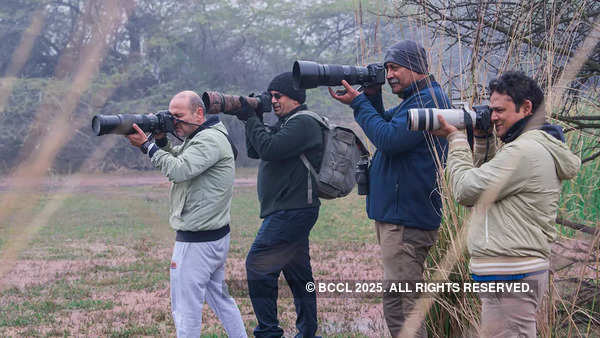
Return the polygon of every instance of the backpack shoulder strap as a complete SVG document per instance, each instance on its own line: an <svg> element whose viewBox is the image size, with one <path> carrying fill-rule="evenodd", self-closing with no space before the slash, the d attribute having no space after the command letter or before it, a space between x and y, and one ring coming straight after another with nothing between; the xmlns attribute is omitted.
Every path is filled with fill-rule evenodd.
<svg viewBox="0 0 600 338"><path fill-rule="evenodd" d="M304 110L305 111L300 111L291 116L285 123L286 123L291 119L297 116L303 116L301 115L309 116L313 118L322 126L328 129L330 128L328 119L312 111ZM318 179L318 175L315 169L310 163L304 153L300 155L300 157L305 166L316 179ZM310 174L309 177L310 179Z"/></svg>
<svg viewBox="0 0 600 338"><path fill-rule="evenodd" d="M217 128L212 128L222 133L226 138L230 144L231 146L234 157L234 162L237 158L238 152L238 150L232 141L229 135L221 130Z"/></svg>
<svg viewBox="0 0 600 338"><path fill-rule="evenodd" d="M300 111L296 113L289 118L284 122L284 125L290 120L295 117L306 115L304 116L309 116L316 120L319 124L328 129L330 128L329 121L329 119L318 114L314 112L306 110L302 111Z"/></svg>
<svg viewBox="0 0 600 338"><path fill-rule="evenodd" d="M317 184L319 184L319 177L315 169L310 163L304 153L299 156L304 165L308 170L307 185L307 203L312 205L312 179L311 174L316 180ZM283 124L284 125L290 120L295 117L304 115L309 116L316 120L321 126L327 129L330 128L328 119L312 111L304 110L296 113L286 120Z"/></svg>

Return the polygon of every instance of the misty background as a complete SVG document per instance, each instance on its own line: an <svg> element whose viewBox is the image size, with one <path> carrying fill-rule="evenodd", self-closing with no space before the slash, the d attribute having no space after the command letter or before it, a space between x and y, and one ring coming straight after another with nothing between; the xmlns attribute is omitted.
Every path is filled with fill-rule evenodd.
<svg viewBox="0 0 600 338"><path fill-rule="evenodd" d="M170 98L180 90L213 91L236 95L263 92L274 75L291 70L294 60L308 60L326 63L361 65L381 61L387 47L402 39L413 39L423 44L430 54L430 69L453 99L474 102L485 100L485 84L499 72L509 68L523 69L546 84L555 80L571 56L555 51L561 37L557 32L551 67L547 70L548 47L533 44L526 40L516 43L508 38L513 33L499 30L498 9L488 8L496 17L494 24L486 28L472 19L483 16L491 3L461 1L461 6L447 7L435 1L350 1L332 0L294 1L140 0L114 1L62 0L54 1L27 0L5 0L0 3L0 72L3 76L0 99L0 172L6 173L35 155L36 150L48 157L50 173L71 173L79 171L112 171L122 169L152 169L150 162L122 136L110 135L98 137L91 131L91 119L95 114L148 113L167 109ZM331 99L325 87L307 90L308 109L324 114L337 124L354 124L351 109ZM234 117L220 114L240 152L237 166L256 166L256 161L246 158L243 124ZM577 89L586 88L587 104L597 102L594 96L598 67L580 75ZM577 15L585 22L596 18L598 3L589 2L585 8L591 15L582 18L580 2L566 2L562 15ZM589 29L574 30L564 27L572 49L582 44ZM398 104L400 99L390 94L386 85L386 109ZM545 25L547 19L531 17L531 24ZM60 134L51 146L45 138L54 133ZM591 148L584 155L594 155L598 148ZM265 119L272 122L275 118L271 112Z"/></svg>

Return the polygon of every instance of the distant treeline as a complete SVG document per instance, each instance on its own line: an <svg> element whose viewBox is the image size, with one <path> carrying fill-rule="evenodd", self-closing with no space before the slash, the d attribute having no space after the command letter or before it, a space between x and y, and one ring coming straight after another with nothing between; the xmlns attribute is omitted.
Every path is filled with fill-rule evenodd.
<svg viewBox="0 0 600 338"><path fill-rule="evenodd" d="M360 28L368 35L384 26L375 24L375 16L365 14L362 26L357 24L353 2L337 0L294 2L268 1L245 3L234 1L209 0L205 1L179 0L137 0L119 2L120 24L113 34L90 86L82 94L68 121L72 135L57 155L52 170L58 172L73 172L81 169L106 171L127 168L143 169L150 168L150 163L121 137L113 136L95 137L91 131L91 119L94 114L147 113L167 108L170 99L177 91L190 89L199 92L214 90L237 95L244 95L265 90L272 77L281 72L291 70L293 61L300 59L351 64L361 63L357 36ZM34 139L47 132L43 121L50 121L62 108L61 101L72 83L75 71L86 59L85 50L97 23L107 11L107 2L66 0L54 2L28 0L24 1L3 1L0 5L0 36L3 46L0 50L0 74L17 76L0 115L0 171L5 172L27 157L41 140ZM6 74L15 62L14 56L38 9L43 9L43 26L26 61L17 74ZM309 93L308 104L314 109L333 111L334 119L346 117L352 119L349 110L325 97L326 91L316 89ZM246 158L243 125L232 116L222 116L240 152L237 166L252 166L257 162ZM105 156L86 161L98 146L107 147Z"/></svg>

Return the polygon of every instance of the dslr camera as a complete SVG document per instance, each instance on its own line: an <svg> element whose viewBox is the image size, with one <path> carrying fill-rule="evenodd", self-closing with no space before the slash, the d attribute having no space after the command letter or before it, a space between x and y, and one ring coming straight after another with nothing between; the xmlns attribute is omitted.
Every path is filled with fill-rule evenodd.
<svg viewBox="0 0 600 338"><path fill-rule="evenodd" d="M355 179L357 183L357 191L358 195L368 195L369 189L369 179L368 175L369 161L368 155L367 157L363 157L356 163L355 172Z"/></svg>
<svg viewBox="0 0 600 338"><path fill-rule="evenodd" d="M294 62L292 74L293 73L294 86L298 89L308 89L315 88L319 86L339 86L342 80L346 80L351 85L360 85L363 87L379 84L380 85L385 83L385 69L381 63L371 64L365 67L333 64L320 64L310 61L301 61L299 60Z"/></svg>

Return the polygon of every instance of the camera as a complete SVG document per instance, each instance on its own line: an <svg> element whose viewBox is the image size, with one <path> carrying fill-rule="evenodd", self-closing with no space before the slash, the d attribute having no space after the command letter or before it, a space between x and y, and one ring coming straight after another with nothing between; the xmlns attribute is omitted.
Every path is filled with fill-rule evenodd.
<svg viewBox="0 0 600 338"><path fill-rule="evenodd" d="M356 163L355 173L355 177L357 184L357 190L358 195L368 195L369 189L369 179L368 175L369 159L367 158L362 158Z"/></svg>
<svg viewBox="0 0 600 338"><path fill-rule="evenodd" d="M310 61L295 61L293 67L293 74L294 86L298 89L306 89L315 88L318 86L339 86L342 80L346 80L351 85L359 85L366 87L373 85L385 83L385 69L381 63L371 64L366 67L344 65L328 64L320 64Z"/></svg>
<svg viewBox="0 0 600 338"><path fill-rule="evenodd" d="M207 114L215 114L222 113L234 115L241 109L241 104L239 100L240 96L232 95L227 95L213 91L209 91L202 94L202 99L205 106ZM252 108L257 109L260 105L262 112L270 112L272 108L271 105L271 94L264 92L255 96L251 94L250 96L244 97L248 103Z"/></svg>
<svg viewBox="0 0 600 338"><path fill-rule="evenodd" d="M407 116L408 124L408 129L414 131L424 130L431 131L439 129L440 125L438 119L438 115L442 115L449 124L461 129L471 126L483 131L488 131L491 127L491 109L486 105L478 105L471 108L467 104L459 103L453 106L463 105L463 108L446 109L428 108L421 108L409 109Z"/></svg>
<svg viewBox="0 0 600 338"><path fill-rule="evenodd" d="M96 135L113 134L118 134L125 135L132 134L136 132L133 128L134 123L138 125L143 131L148 132L157 133L168 132L173 134L175 130L174 124L174 118L169 111L160 111L156 113L141 114L95 115L92 120L92 128Z"/></svg>

